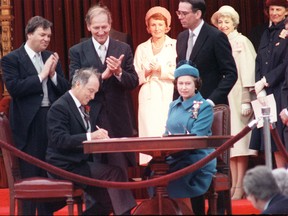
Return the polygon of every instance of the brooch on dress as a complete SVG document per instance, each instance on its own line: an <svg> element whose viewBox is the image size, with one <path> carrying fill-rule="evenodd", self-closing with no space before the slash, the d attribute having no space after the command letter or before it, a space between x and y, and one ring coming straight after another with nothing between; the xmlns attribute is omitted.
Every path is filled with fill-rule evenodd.
<svg viewBox="0 0 288 216"><path fill-rule="evenodd" d="M280 34L279 37L283 39L287 38L288 36L288 30L284 29L283 29Z"/></svg>
<svg viewBox="0 0 288 216"><path fill-rule="evenodd" d="M204 102L202 101L193 101L193 105L191 109L190 108L189 112L192 112L191 118L196 119L198 118L198 114L200 107L200 105Z"/></svg>

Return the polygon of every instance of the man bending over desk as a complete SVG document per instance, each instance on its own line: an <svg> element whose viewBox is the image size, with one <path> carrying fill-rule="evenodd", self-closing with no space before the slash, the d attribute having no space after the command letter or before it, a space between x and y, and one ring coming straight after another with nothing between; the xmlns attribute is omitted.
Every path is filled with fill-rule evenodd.
<svg viewBox="0 0 288 216"><path fill-rule="evenodd" d="M99 76L95 69L91 68L76 70L72 80L72 88L56 101L51 107L48 113L47 119L48 135L49 139L46 157L47 161L55 166L74 173L92 178L111 181L125 181L125 177L119 167L105 164L101 162L101 155L91 155L83 153L83 146L82 142L86 140L101 139L109 138L108 133L105 129L98 128L95 132L96 125L91 125L89 118L89 109L85 108L89 101L94 98L99 89ZM131 191L111 188L100 188L87 185L80 185L85 190L85 203L86 209L83 215L108 215L112 212L117 215L125 215L130 214L130 210L135 207L136 203Z"/></svg>

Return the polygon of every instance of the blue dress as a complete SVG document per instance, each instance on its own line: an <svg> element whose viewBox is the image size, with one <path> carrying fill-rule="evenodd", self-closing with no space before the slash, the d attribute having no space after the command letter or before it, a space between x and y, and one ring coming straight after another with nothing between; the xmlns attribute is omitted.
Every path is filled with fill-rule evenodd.
<svg viewBox="0 0 288 216"><path fill-rule="evenodd" d="M186 134L188 130L190 134L194 134L198 136L207 136L212 134L211 129L213 118L213 107L203 98L199 92L191 98L185 101L183 101L181 96L170 104L165 134ZM216 173L216 159L213 159L201 168L185 176L170 182L169 183L167 188L169 197L174 198L190 198L202 195L207 192L212 180L212 176ZM182 151L168 156L166 160L170 167L169 172L174 172L195 163L216 150L213 149L198 149L196 150ZM193 107L194 101L201 102L197 118L193 118Z"/></svg>

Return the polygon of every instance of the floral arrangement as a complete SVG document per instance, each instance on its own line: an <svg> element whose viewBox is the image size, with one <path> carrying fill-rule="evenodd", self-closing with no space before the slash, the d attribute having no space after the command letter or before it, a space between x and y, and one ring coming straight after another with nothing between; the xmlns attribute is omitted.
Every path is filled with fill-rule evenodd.
<svg viewBox="0 0 288 216"><path fill-rule="evenodd" d="M193 104L190 110L188 111L192 112L191 118L196 119L198 118L198 114L200 107L203 102L204 101L193 101Z"/></svg>
<svg viewBox="0 0 288 216"><path fill-rule="evenodd" d="M89 115L90 113L90 106L88 105L86 105L84 106L85 114Z"/></svg>

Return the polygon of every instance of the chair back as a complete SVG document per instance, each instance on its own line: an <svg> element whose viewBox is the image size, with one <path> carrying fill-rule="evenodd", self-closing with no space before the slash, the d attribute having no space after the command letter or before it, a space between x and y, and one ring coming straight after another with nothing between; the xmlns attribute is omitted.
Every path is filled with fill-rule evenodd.
<svg viewBox="0 0 288 216"><path fill-rule="evenodd" d="M231 131L230 130L230 109L228 105L224 104L219 104L215 106L214 105L213 111L214 109L214 119L212 125L212 135L230 135Z"/></svg>
<svg viewBox="0 0 288 216"><path fill-rule="evenodd" d="M8 183L10 190L14 190L14 182L21 179L19 164L19 159L15 156L9 151L3 148L2 147L2 152L6 171L7 175ZM13 141L12 134L8 118L7 117L4 112L0 112L0 140L10 145L14 145Z"/></svg>
<svg viewBox="0 0 288 216"><path fill-rule="evenodd" d="M230 135L231 131L230 126L230 109L228 105L224 104L219 104L215 106L214 105L213 111L214 109L214 119L212 125L212 135ZM229 150L223 152L217 159L217 170L221 172L222 173L229 174L230 158L230 149L227 149Z"/></svg>

